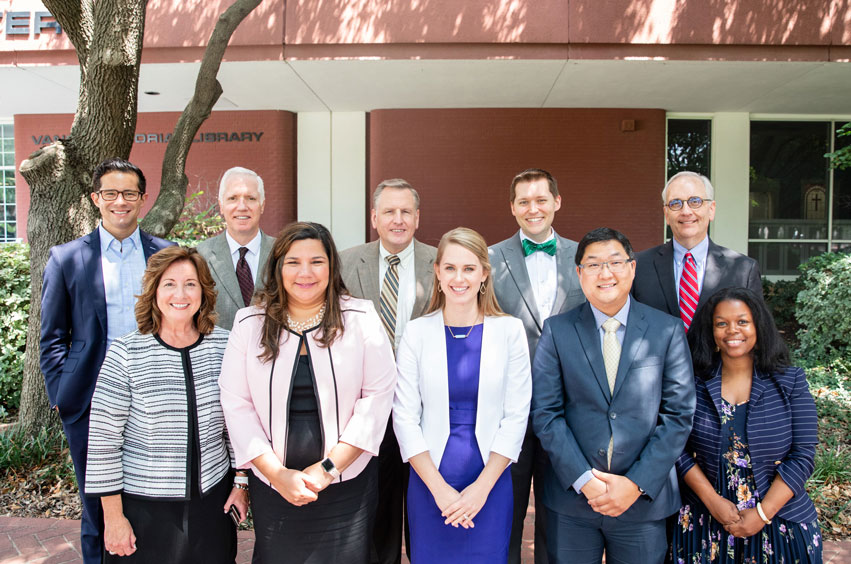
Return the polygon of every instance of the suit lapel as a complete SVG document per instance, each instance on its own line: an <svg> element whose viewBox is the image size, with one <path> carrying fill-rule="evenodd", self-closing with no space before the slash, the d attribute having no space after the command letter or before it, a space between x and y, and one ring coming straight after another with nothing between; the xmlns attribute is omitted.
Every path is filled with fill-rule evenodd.
<svg viewBox="0 0 851 564"><path fill-rule="evenodd" d="M92 298L96 314L101 326L104 335L107 335L107 316L104 281L101 260L101 254L99 229L97 228L83 239L84 245L80 249L83 272L87 276L91 276L92 288Z"/></svg>
<svg viewBox="0 0 851 564"><path fill-rule="evenodd" d="M717 246L710 239L708 243L707 255L704 270L703 282L699 298L698 309L714 294L721 284L720 278L727 270L725 258Z"/></svg>
<svg viewBox="0 0 851 564"><path fill-rule="evenodd" d="M264 284L265 268L274 245L275 239L266 235L265 233L261 231L261 246L259 255L258 270L261 275L256 276L255 285L255 291L264 288ZM234 278L235 276L235 269L234 271Z"/></svg>
<svg viewBox="0 0 851 564"><path fill-rule="evenodd" d="M678 300L674 278L673 255L673 244L669 240L654 258L654 266L658 277L659 283L665 298L670 314L679 316L679 309Z"/></svg>
<svg viewBox="0 0 851 564"><path fill-rule="evenodd" d="M715 375L705 383L707 391L712 401L717 413L720 419L722 412L722 398L721 393L722 389L721 366L720 363L715 372Z"/></svg>
<svg viewBox="0 0 851 564"><path fill-rule="evenodd" d="M379 265L380 255L377 241L369 244L364 255L360 257L360 262L357 267L358 276L363 297L372 301L377 305L380 299L379 274Z"/></svg>
<svg viewBox="0 0 851 564"><path fill-rule="evenodd" d="M752 407L759 401L765 390L765 385L762 377L762 373L755 369L752 379L751 391L749 401L749 407Z"/></svg>
<svg viewBox="0 0 851 564"><path fill-rule="evenodd" d="M244 303L238 281L236 277L235 271L228 244L224 234L215 238L209 263L210 267L215 271L220 282L232 301L237 305L237 309L242 308Z"/></svg>
<svg viewBox="0 0 851 564"><path fill-rule="evenodd" d="M566 240L556 234L557 244L556 260L557 276L557 291L552 310L549 315L555 315L561 313L567 298L568 293L572 289L574 277L569 276L572 269L575 269L575 262L568 256Z"/></svg>
<svg viewBox="0 0 851 564"><path fill-rule="evenodd" d="M627 319L626 329L622 346L613 395L617 395L625 380L629 374L629 370L633 361L641 356L646 342L645 335L648 328L648 325L643 316L634 306L632 301Z"/></svg>
<svg viewBox="0 0 851 564"><path fill-rule="evenodd" d="M584 352L596 379L607 402L611 401L612 395L609 389L601 347L599 333L591 307L586 303L583 307L575 323L575 328L578 334Z"/></svg>
<svg viewBox="0 0 851 564"><path fill-rule="evenodd" d="M507 269L515 283L520 295L533 318L537 326L538 332L542 331L543 322L540 318L539 310L535 301L521 243L519 233L508 241L508 243L503 250L503 255Z"/></svg>
<svg viewBox="0 0 851 564"><path fill-rule="evenodd" d="M148 234L140 229L139 231L140 239L146 264L151 255L155 254L160 249L154 245L152 237Z"/></svg>
<svg viewBox="0 0 851 564"><path fill-rule="evenodd" d="M425 252L421 251L422 244L414 239L414 264L416 291L415 301L412 311L412 319L419 317L424 313L430 301L432 293L434 277L433 261L427 257Z"/></svg>

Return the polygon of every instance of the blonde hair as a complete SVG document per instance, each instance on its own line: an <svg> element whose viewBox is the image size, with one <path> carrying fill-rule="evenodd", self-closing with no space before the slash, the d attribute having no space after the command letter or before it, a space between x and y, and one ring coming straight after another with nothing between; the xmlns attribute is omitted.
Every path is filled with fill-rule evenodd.
<svg viewBox="0 0 851 564"><path fill-rule="evenodd" d="M482 284L483 291L479 291L477 297L480 312L485 316L495 316L506 315L501 309L497 301L493 287L492 271L488 255L487 245L483 237L477 232L471 229L463 227L457 227L443 235L438 245L435 264L439 266L446 248L450 244L458 245L474 254L478 258L487 277ZM426 314L444 309L445 304L445 295L439 291L440 284L436 271L434 275L432 296Z"/></svg>

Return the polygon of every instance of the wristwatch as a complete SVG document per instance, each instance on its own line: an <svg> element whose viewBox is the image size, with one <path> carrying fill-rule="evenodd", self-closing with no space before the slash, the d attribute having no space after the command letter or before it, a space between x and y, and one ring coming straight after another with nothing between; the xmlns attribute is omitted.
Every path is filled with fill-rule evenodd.
<svg viewBox="0 0 851 564"><path fill-rule="evenodd" d="M323 470L328 474L335 480L340 477L340 473L333 461L330 457L326 457L320 464Z"/></svg>

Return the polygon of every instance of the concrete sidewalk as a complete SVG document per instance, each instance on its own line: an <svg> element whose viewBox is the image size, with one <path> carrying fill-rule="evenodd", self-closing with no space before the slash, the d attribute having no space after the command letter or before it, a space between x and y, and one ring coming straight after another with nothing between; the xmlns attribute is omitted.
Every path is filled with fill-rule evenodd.
<svg viewBox="0 0 851 564"><path fill-rule="evenodd" d="M45 564L76 563L82 562L79 549L79 521L72 520L0 517L0 564L18 564L41 563ZM837 542L824 542L824 563L829 564L851 564L851 540ZM241 531L239 537L237 564L250 564L254 540L252 531ZM532 518L530 514L525 522L524 535L523 564L532 564L534 560L532 546Z"/></svg>

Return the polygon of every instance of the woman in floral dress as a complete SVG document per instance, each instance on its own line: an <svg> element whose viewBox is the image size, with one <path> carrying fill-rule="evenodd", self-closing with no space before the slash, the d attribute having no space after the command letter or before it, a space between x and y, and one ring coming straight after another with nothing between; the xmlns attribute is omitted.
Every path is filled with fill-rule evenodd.
<svg viewBox="0 0 851 564"><path fill-rule="evenodd" d="M698 312L688 334L694 364L697 401L692 434L676 466L684 483L682 503L672 541L672 558L676 564L715 563L798 564L822 562L822 542L815 509L803 486L812 472L817 435L816 409L802 369L788 366L788 352L767 309L759 296L742 287L718 291Z"/></svg>

